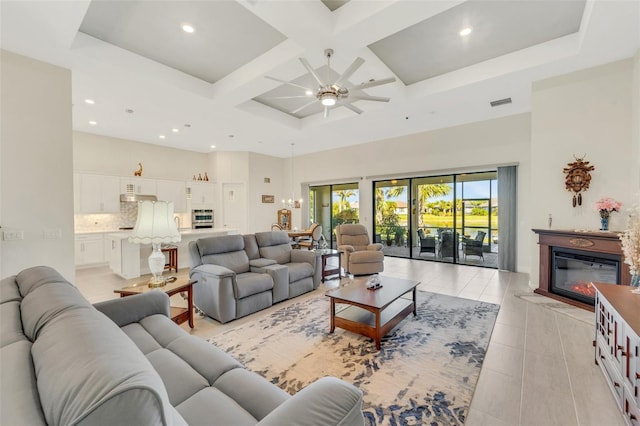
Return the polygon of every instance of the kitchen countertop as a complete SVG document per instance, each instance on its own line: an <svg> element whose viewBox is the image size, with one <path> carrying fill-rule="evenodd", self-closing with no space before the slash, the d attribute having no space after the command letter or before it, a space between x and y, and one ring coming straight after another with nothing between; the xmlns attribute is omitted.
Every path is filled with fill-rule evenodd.
<svg viewBox="0 0 640 426"><path fill-rule="evenodd" d="M237 234L240 232L236 229L226 228L209 228L199 229L183 228L179 230L181 236L195 236L218 235L226 235ZM101 231L111 238L117 238L124 239L130 237L132 232L131 230L118 230L120 231L107 232Z"/></svg>

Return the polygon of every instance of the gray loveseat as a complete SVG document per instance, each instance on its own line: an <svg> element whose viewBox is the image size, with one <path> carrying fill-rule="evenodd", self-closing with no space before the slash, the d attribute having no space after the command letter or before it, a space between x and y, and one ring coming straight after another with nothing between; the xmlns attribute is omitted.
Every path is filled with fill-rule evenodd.
<svg viewBox="0 0 640 426"><path fill-rule="evenodd" d="M260 376L245 369L235 360L203 339L190 335L168 318L169 304L166 294L159 291L109 301L92 306L74 286L49 267L33 267L0 281L0 342L1 374L0 425L225 425L363 425L361 392L351 385L335 378L322 378L292 397Z"/></svg>
<svg viewBox="0 0 640 426"><path fill-rule="evenodd" d="M313 290L319 286L321 280L320 259L314 251L292 249L287 233L282 231L273 231L244 235L232 235L203 238L189 243L190 263L190 278L198 280L198 285L193 288L194 304L205 314L223 323L248 315L283 301Z"/></svg>

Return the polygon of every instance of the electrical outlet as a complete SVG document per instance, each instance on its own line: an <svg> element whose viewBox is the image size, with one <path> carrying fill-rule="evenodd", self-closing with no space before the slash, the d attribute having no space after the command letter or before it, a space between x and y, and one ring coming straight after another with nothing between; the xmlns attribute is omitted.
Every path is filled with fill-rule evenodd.
<svg viewBox="0 0 640 426"><path fill-rule="evenodd" d="M24 239L24 232L22 231L4 231L3 234L3 238L5 241L22 240Z"/></svg>
<svg viewBox="0 0 640 426"><path fill-rule="evenodd" d="M45 229L44 232L44 239L61 239L61 230L59 229Z"/></svg>

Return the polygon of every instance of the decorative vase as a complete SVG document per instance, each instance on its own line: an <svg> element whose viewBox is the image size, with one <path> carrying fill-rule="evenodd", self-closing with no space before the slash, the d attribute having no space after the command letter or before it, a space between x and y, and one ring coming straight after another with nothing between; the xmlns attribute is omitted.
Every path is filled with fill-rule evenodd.
<svg viewBox="0 0 640 426"><path fill-rule="evenodd" d="M610 216L609 212L605 210L600 210L601 226L600 230L605 231L609 230L608 229L609 217Z"/></svg>
<svg viewBox="0 0 640 426"><path fill-rule="evenodd" d="M640 290L640 274L636 273L631 275L631 279L630 284L633 289L637 291L636 292Z"/></svg>

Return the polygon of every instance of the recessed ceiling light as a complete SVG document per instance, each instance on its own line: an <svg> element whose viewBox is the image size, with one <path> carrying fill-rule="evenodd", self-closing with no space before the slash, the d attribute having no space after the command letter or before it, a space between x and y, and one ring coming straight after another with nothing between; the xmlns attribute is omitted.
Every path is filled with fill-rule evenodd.
<svg viewBox="0 0 640 426"><path fill-rule="evenodd" d="M179 132L179 129L178 128L174 128L173 127L172 132L177 133Z"/></svg>
<svg viewBox="0 0 640 426"><path fill-rule="evenodd" d="M95 125L98 123L95 121L89 121L89 124L91 125Z"/></svg>
<svg viewBox="0 0 640 426"><path fill-rule="evenodd" d="M468 36L472 31L473 30L469 27L465 27L467 28L462 29L459 34L464 37L464 36Z"/></svg>
<svg viewBox="0 0 640 426"><path fill-rule="evenodd" d="M216 145L211 145L210 148L215 149L216 147Z"/></svg>
<svg viewBox="0 0 640 426"><path fill-rule="evenodd" d="M305 93L305 95L310 96L314 95L313 94L313 91L309 90L308 89Z"/></svg>
<svg viewBox="0 0 640 426"><path fill-rule="evenodd" d="M85 99L85 103L88 104L92 105L96 103L95 102L93 99Z"/></svg>
<svg viewBox="0 0 640 426"><path fill-rule="evenodd" d="M187 123L183 125L185 126L183 127L190 128L191 126L191 124Z"/></svg>
<svg viewBox="0 0 640 426"><path fill-rule="evenodd" d="M193 33L195 32L195 28L189 24L183 24L182 26L182 30L187 33Z"/></svg>
<svg viewBox="0 0 640 426"><path fill-rule="evenodd" d="M229 134L228 136L229 138L233 138L236 136L233 134Z"/></svg>
<svg viewBox="0 0 640 426"><path fill-rule="evenodd" d="M165 135L161 134L159 135L159 139L164 139L167 137Z"/></svg>
<svg viewBox="0 0 640 426"><path fill-rule="evenodd" d="M134 110L132 109L129 108L125 109L125 112L129 114L133 114L134 112Z"/></svg>

